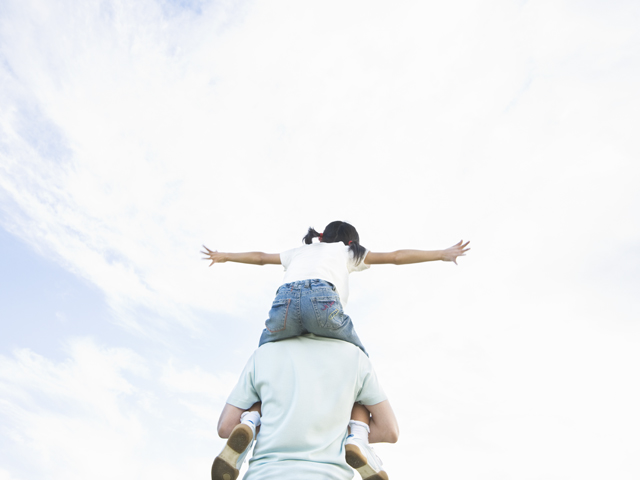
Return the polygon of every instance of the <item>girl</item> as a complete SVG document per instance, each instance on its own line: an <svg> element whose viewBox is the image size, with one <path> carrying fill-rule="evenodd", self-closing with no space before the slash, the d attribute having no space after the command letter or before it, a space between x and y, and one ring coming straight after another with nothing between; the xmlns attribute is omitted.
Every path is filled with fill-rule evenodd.
<svg viewBox="0 0 640 480"><path fill-rule="evenodd" d="M352 343L368 355L353 327L350 317L343 312L349 296L348 275L352 272L362 271L374 264L411 264L438 260L456 262L457 256L464 256L469 244L461 241L448 249L431 251L417 250L401 250L385 253L371 252L361 245L356 229L346 222L336 221L326 226L321 234L310 227L303 239L305 245L279 254L269 254L260 252L228 253L213 251L204 246L205 259L211 261L210 266L215 263L234 262L260 265L271 264L282 264L285 269L284 281L278 290L258 345L310 333ZM365 470L374 476L382 473L379 462L368 445L369 413L364 406L356 404L353 409L349 435L346 445L356 445L365 455L364 462L369 464L369 468ZM251 435L247 429L244 436L255 437L255 427L259 425L259 412L244 412L243 423L251 427ZM243 453L247 452L253 441L249 441ZM350 465L355 466L349 458L349 453L346 458Z"/></svg>

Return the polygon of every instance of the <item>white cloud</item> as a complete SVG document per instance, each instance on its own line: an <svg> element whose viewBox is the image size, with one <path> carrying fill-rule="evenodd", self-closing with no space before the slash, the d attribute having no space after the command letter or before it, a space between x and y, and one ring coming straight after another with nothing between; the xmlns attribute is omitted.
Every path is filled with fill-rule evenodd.
<svg viewBox="0 0 640 480"><path fill-rule="evenodd" d="M222 378L207 372L203 371L200 367L196 366L190 369L179 370L174 366L174 362L171 360L164 370L161 380L166 387L177 392L190 394L190 393L203 395L207 397L211 400L218 400L226 398L237 380L235 376L229 375Z"/></svg>
<svg viewBox="0 0 640 480"><path fill-rule="evenodd" d="M589 13L550 3L520 6L501 2L479 8L470 1L458 16L459 7L410 4L395 13L371 4L366 13L333 3L314 7L287 2L259 3L239 17L243 23L218 19L223 10L206 4L202 14L168 15L153 2L72 5L61 1L55 8L34 3L11 3L4 31L4 54L14 76L4 71L11 93L4 99L6 145L2 188L19 206L22 218L5 219L5 225L100 286L124 322L146 331L154 327L140 318L140 309L165 317L165 329L174 323L191 328L199 321L192 308L239 312L250 318L265 310L247 308L238 285L259 293L266 280L276 284L279 272L217 268L205 271L196 254L200 242L224 249L260 249L276 251L296 243L307 224L347 216L376 235L378 243L392 237L373 230L381 219L401 225L408 240L425 236L439 243L441 234L459 228L478 237L498 234L534 238L573 234L603 235L602 223L621 225L632 207L611 217L612 205L637 203L632 155L637 146L624 135L634 115L632 85L615 76L632 57L619 52L615 66L607 60L635 35L630 28L617 29ZM32 126L34 119L20 111L25 99L34 102L44 130L64 146L62 158L44 153L16 129L17 119ZM602 123L600 113L616 107L620 114ZM291 216L291 202L304 202L304 209ZM627 223L630 235L638 235L636 224ZM593 194L593 184L602 184L602 194ZM629 106L614 107L625 96ZM419 210L425 220L415 220Z"/></svg>
<svg viewBox="0 0 640 480"><path fill-rule="evenodd" d="M177 369L172 360L163 369L160 379L163 386L169 391L180 396L179 403L192 414L193 420L190 429L190 435L197 435L205 439L215 438L216 434L214 427L218 423L218 418L227 398L237 381L237 375L229 373L214 374L204 371L200 367L196 366L189 369Z"/></svg>
<svg viewBox="0 0 640 480"><path fill-rule="evenodd" d="M0 480L17 480L16 477L12 476L11 473L1 468L0 469Z"/></svg>
<svg viewBox="0 0 640 480"><path fill-rule="evenodd" d="M14 359L2 357L0 361L0 386L4 400L1 409L5 433L11 438L14 445L9 450L17 450L18 454L10 461L18 471L46 473L47 478L82 478L90 475L99 478L107 478L119 471L123 462L131 462L135 450L140 448L145 432L137 414L125 406L127 399L135 395L135 388L122 375L127 371L136 374L144 373L144 366L136 354L122 349L100 349L88 340L76 340L69 346L70 357L61 363L55 363L27 350L16 351ZM95 466L104 464L98 473ZM106 451L111 460L107 462Z"/></svg>
<svg viewBox="0 0 640 480"><path fill-rule="evenodd" d="M16 351L12 357L0 357L0 414L3 426L2 436L4 456L12 454L4 460L12 475L27 478L42 476L49 478L138 478L153 474L161 478L174 478L180 469L177 465L189 465L186 470L197 476L204 471L222 442L216 438L215 429L218 414L230 389L227 373L227 382L196 367L178 372L170 363L165 369L159 385L152 381L146 361L127 349L98 347L91 340L79 339L70 343L67 358L56 363L25 349ZM185 408L177 407L172 397L176 395Z"/></svg>

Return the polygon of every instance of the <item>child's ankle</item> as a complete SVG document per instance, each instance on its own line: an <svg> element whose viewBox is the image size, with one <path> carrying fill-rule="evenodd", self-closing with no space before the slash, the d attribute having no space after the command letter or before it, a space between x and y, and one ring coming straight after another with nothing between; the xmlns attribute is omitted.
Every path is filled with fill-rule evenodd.
<svg viewBox="0 0 640 480"><path fill-rule="evenodd" d="M368 445L369 441L368 437L370 432L369 426L366 423L355 420L350 420L349 425L350 433L355 437L365 441Z"/></svg>
<svg viewBox="0 0 640 480"><path fill-rule="evenodd" d="M261 419L260 414L256 411L246 411L241 414L241 423L245 424L251 427L254 433L255 438L255 431L257 427L261 425Z"/></svg>

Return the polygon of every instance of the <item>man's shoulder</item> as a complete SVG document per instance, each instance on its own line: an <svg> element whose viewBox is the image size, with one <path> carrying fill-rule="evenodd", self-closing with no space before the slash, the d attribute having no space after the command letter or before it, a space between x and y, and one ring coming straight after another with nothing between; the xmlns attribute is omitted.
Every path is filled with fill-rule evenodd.
<svg viewBox="0 0 640 480"><path fill-rule="evenodd" d="M310 346L315 345L319 346L325 344L325 346L329 344L334 345L338 348L343 347L347 349L353 348L357 350L361 350L353 344L345 341L327 337L320 336L310 333L309 333L298 336L289 338L275 342L271 342L263 345L286 345L293 344L296 342L302 343Z"/></svg>
<svg viewBox="0 0 640 480"><path fill-rule="evenodd" d="M291 355L312 355L313 353L339 355L353 360L363 358L368 359L361 349L351 343L341 340L319 336L310 333L303 335L273 342L265 343L256 350L256 355L260 356L265 355L272 355L281 353Z"/></svg>

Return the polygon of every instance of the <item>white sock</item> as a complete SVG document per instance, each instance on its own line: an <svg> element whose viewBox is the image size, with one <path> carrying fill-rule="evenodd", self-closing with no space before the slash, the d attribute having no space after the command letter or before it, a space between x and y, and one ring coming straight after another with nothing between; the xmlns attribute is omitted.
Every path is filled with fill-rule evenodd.
<svg viewBox="0 0 640 480"><path fill-rule="evenodd" d="M256 427L260 426L261 420L260 414L256 411L246 411L241 414L241 423L245 424L251 427L254 434L255 439L255 435Z"/></svg>
<svg viewBox="0 0 640 480"><path fill-rule="evenodd" d="M364 441L368 444L369 442L368 438L370 430L368 425L366 423L354 420L350 420L349 424L350 432L355 437L360 439Z"/></svg>

